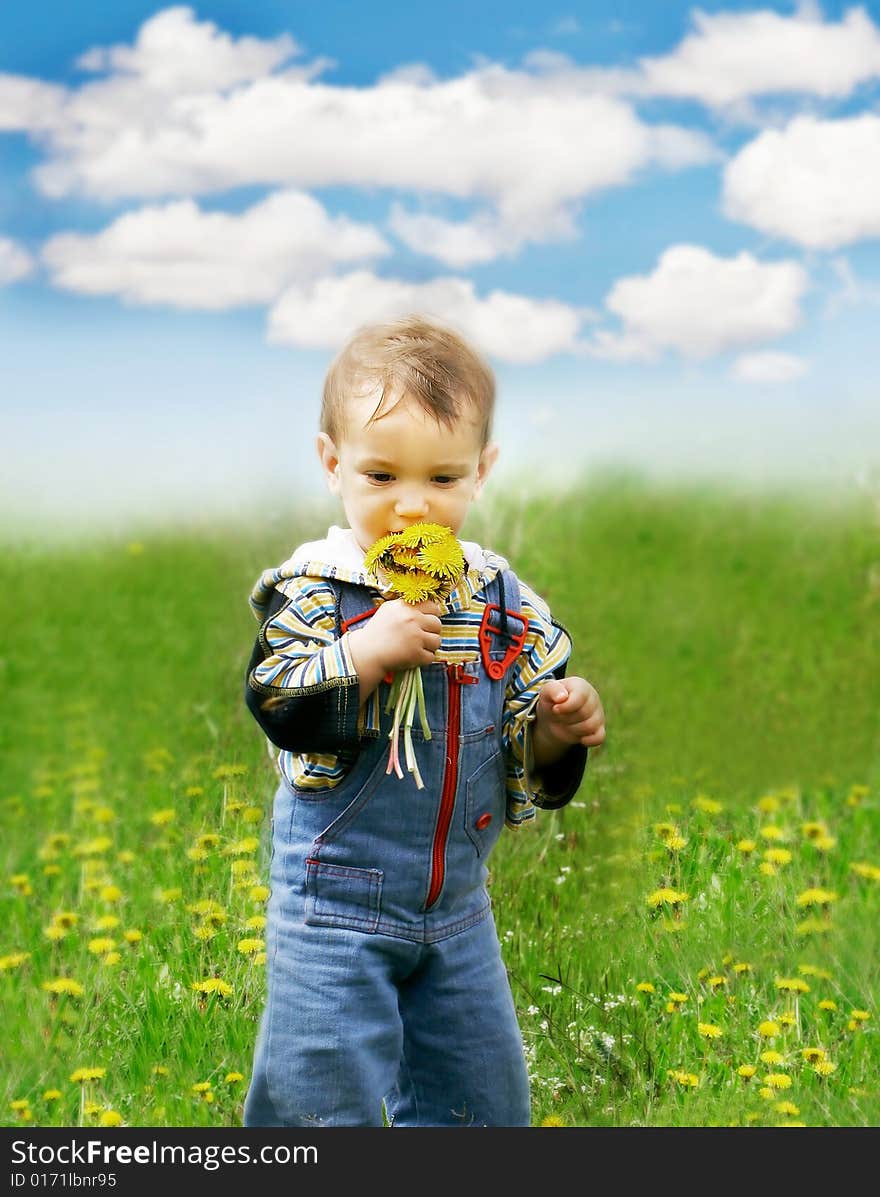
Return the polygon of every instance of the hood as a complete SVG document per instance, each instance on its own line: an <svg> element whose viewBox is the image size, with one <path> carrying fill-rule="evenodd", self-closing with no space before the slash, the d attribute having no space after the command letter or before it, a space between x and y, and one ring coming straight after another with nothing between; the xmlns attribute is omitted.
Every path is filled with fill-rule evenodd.
<svg viewBox="0 0 880 1197"><path fill-rule="evenodd" d="M369 587L378 594L388 593L390 587L382 585L364 569L364 553L358 545L351 529L330 526L326 538L301 544L288 559L275 568L264 570L249 597L250 609L261 623L265 620L269 603L276 590L284 590L284 581L301 576L335 579ZM501 570L510 568L505 558L470 541L460 541L467 565L466 573L445 602L447 609L451 611L467 608L471 598Z"/></svg>

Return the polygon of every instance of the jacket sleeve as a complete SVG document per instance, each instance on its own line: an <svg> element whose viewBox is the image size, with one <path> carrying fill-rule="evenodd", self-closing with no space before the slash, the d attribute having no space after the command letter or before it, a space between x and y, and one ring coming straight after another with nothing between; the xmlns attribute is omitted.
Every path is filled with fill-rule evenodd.
<svg viewBox="0 0 880 1197"><path fill-rule="evenodd" d="M570 636L564 627L553 619L545 602L528 587L521 583L522 613L529 618L529 628L522 651L514 663L506 691L503 734L507 755L508 822L515 824L531 817L535 813L529 808L558 809L570 802L580 786L587 762L588 748L575 743L556 761L537 770L533 761L532 734L540 690L547 681L565 676L572 646Z"/></svg>
<svg viewBox="0 0 880 1197"><path fill-rule="evenodd" d="M348 648L347 635L337 639L336 600L330 584L314 578L294 578L285 583L285 593L276 590L259 631L247 670L244 701L268 739L280 749L304 753L339 753L359 746L359 682Z"/></svg>

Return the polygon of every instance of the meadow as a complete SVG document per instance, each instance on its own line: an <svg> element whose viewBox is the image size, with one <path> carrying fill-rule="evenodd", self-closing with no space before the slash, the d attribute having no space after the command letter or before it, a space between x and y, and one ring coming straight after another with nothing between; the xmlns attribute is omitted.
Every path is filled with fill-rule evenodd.
<svg viewBox="0 0 880 1197"><path fill-rule="evenodd" d="M573 634L571 671L590 677L603 696L609 730L573 803L518 833L505 832L491 861L491 895L529 1057L535 1126L877 1126L880 1122L878 1026L880 883L880 512L876 497L726 492L706 486L664 486L620 476L565 495L478 504L461 535L502 551ZM4 1016L0 1119L7 1126L238 1126L263 996L269 812L276 777L265 741L243 704L243 680L257 626L245 601L256 576L339 516L316 509L277 513L259 532L216 526L140 532L70 544L11 538L2 555L2 917L0 975Z"/></svg>

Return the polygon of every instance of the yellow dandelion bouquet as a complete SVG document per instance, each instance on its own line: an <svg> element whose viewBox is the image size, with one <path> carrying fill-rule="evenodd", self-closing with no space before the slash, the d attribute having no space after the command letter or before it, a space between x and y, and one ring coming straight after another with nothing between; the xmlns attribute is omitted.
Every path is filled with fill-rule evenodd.
<svg viewBox="0 0 880 1197"><path fill-rule="evenodd" d="M385 535L375 542L365 556L365 568L377 578L383 578L391 588L391 595L413 605L429 599L441 601L447 597L465 572L465 558L459 543L450 527L426 522L414 524L402 532ZM400 733L402 729L407 769L414 777L418 789L424 788L413 748L412 729L417 712L425 739L430 739L420 666L395 672L385 710L394 713L389 737L391 741L387 773L394 769L398 777L403 777L399 752Z"/></svg>

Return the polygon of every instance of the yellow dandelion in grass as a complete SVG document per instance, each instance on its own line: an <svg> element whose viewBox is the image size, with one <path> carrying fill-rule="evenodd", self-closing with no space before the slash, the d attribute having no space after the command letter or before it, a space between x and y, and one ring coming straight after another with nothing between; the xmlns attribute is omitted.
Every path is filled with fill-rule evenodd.
<svg viewBox="0 0 880 1197"><path fill-rule="evenodd" d="M760 1057L761 1062L769 1066L785 1066L785 1058L782 1053L773 1049L769 1049L760 1053Z"/></svg>
<svg viewBox="0 0 880 1197"><path fill-rule="evenodd" d="M187 904L185 908L187 912L193 914L201 916L221 916L220 921L224 920L226 916L226 912L222 906L214 899L201 899L195 902Z"/></svg>
<svg viewBox="0 0 880 1197"><path fill-rule="evenodd" d="M778 1015L778 1020L783 1027L784 1028L791 1028L797 1026L797 1019L794 1013L788 1012L784 1012Z"/></svg>
<svg viewBox="0 0 880 1197"><path fill-rule="evenodd" d="M265 815L264 808L252 806L248 806L243 809L241 813L241 817L244 822L250 824L256 824L262 822Z"/></svg>
<svg viewBox="0 0 880 1197"><path fill-rule="evenodd" d="M675 992L670 992L668 996L666 1008L667 1012L672 1013L676 1012L680 1009L682 1005L688 1001L688 995L683 993Z"/></svg>
<svg viewBox="0 0 880 1197"><path fill-rule="evenodd" d="M781 991L806 994L810 992L810 985L800 977L792 978L777 977L774 983L776 988Z"/></svg>
<svg viewBox="0 0 880 1197"><path fill-rule="evenodd" d="M721 813L724 809L722 803L707 796L700 794L695 797L691 803L691 807L696 810L708 814L713 815Z"/></svg>
<svg viewBox="0 0 880 1197"><path fill-rule="evenodd" d="M232 1071L227 1073L224 1079L226 1083L237 1083L244 1080L244 1075L237 1071Z"/></svg>
<svg viewBox="0 0 880 1197"><path fill-rule="evenodd" d="M757 1029L758 1035L763 1038L774 1038L780 1034L782 1029L778 1021L770 1020L761 1021Z"/></svg>
<svg viewBox="0 0 880 1197"><path fill-rule="evenodd" d="M827 1077L833 1074L837 1068L837 1064L827 1059L823 1059L815 1062L812 1066L814 1072L821 1077Z"/></svg>
<svg viewBox="0 0 880 1197"><path fill-rule="evenodd" d="M89 940L87 946L90 953L97 955L102 955L112 951L116 945L116 941L112 938L104 936L99 936Z"/></svg>
<svg viewBox="0 0 880 1197"><path fill-rule="evenodd" d="M818 1002L818 1009L828 1012L835 1012L838 1008L837 1003L831 999L823 999Z"/></svg>
<svg viewBox="0 0 880 1197"><path fill-rule="evenodd" d="M106 1070L104 1067L80 1067L70 1074L69 1081L76 1083L85 1083L102 1079L106 1076Z"/></svg>
<svg viewBox="0 0 880 1197"><path fill-rule="evenodd" d="M190 785L185 788L184 792L184 796L189 798L202 796L204 793L204 787L199 785Z"/></svg>
<svg viewBox="0 0 880 1197"><path fill-rule="evenodd" d="M93 1118L97 1117L102 1108L99 1103L91 1101L85 1103L83 1107L83 1112L86 1117Z"/></svg>
<svg viewBox="0 0 880 1197"><path fill-rule="evenodd" d="M201 981L193 982L190 987L196 992L201 993L206 995L215 994L222 997L230 996L233 991L233 986L217 977L212 977Z"/></svg>
<svg viewBox="0 0 880 1197"><path fill-rule="evenodd" d="M123 937L129 945L134 946L143 940L143 933L137 929L128 929L123 932Z"/></svg>
<svg viewBox="0 0 880 1197"><path fill-rule="evenodd" d="M866 1022L870 1020L872 1016L869 1011L862 1009L852 1009L850 1013L850 1018L858 1022Z"/></svg>
<svg viewBox="0 0 880 1197"><path fill-rule="evenodd" d="M232 763L222 764L215 769L212 775L214 779L223 780L246 775L247 771L247 766L243 764Z"/></svg>
<svg viewBox="0 0 880 1197"><path fill-rule="evenodd" d="M14 1111L19 1112L28 1108L30 1104L29 1099L12 1099L9 1104L11 1109Z"/></svg>
<svg viewBox="0 0 880 1197"><path fill-rule="evenodd" d="M783 848L771 848L764 851L763 855L764 859L775 866L784 866L790 863L792 859L792 854L790 850Z"/></svg>
<svg viewBox="0 0 880 1197"><path fill-rule="evenodd" d="M780 808L781 804L779 798L771 793L760 798L756 805L758 810L762 813L769 814L776 813Z"/></svg>
<svg viewBox="0 0 880 1197"><path fill-rule="evenodd" d="M56 995L61 995L73 997L79 997L83 995L85 991L83 986L78 982L70 978L63 977L41 982L41 989L49 993Z"/></svg>
<svg viewBox="0 0 880 1197"><path fill-rule="evenodd" d="M787 1120L789 1121L781 1122L776 1124L777 1128L805 1128L807 1124L801 1121L793 1120Z"/></svg>
<svg viewBox="0 0 880 1197"><path fill-rule="evenodd" d="M759 866L759 871L766 876L775 876L777 872L777 867L771 861L762 861Z"/></svg>
<svg viewBox="0 0 880 1197"><path fill-rule="evenodd" d="M19 967L28 961L31 956L31 952L15 952L0 956L0 971L9 971Z"/></svg>
<svg viewBox="0 0 880 1197"><path fill-rule="evenodd" d="M250 855L257 851L260 845L259 837L251 836L229 843L223 850L223 855L230 856L239 856Z"/></svg>
<svg viewBox="0 0 880 1197"><path fill-rule="evenodd" d="M99 1119L100 1125L108 1127L113 1127L120 1126L124 1123L121 1114L114 1110L110 1109L106 1109L101 1112Z"/></svg>
<svg viewBox="0 0 880 1197"><path fill-rule="evenodd" d="M763 1078L765 1086L775 1090L784 1090L790 1088L792 1084L792 1080L790 1076L785 1073L770 1073Z"/></svg>
<svg viewBox="0 0 880 1197"><path fill-rule="evenodd" d="M253 901L262 902L266 901L270 895L270 890L268 886L260 884L250 887L249 896Z"/></svg>
<svg viewBox="0 0 880 1197"><path fill-rule="evenodd" d="M664 840L677 833L677 828L675 824L670 822L658 822L653 825L653 830L658 837Z"/></svg>
<svg viewBox="0 0 880 1197"><path fill-rule="evenodd" d="M216 937L218 931L211 924L205 923L193 929L193 934L198 941L206 942Z"/></svg>
<svg viewBox="0 0 880 1197"><path fill-rule="evenodd" d="M109 931L115 929L120 923L120 919L114 915L104 915L95 919L92 924L92 929L96 931Z"/></svg>
<svg viewBox="0 0 880 1197"><path fill-rule="evenodd" d="M858 784L851 787L846 800L848 806L855 807L860 805L869 792L869 786Z"/></svg>
<svg viewBox="0 0 880 1197"><path fill-rule="evenodd" d="M199 864L203 862L208 858L209 854L206 850L197 846L193 846L186 850L186 855L188 859L194 863Z"/></svg>
<svg viewBox="0 0 880 1197"><path fill-rule="evenodd" d="M264 940L255 938L244 938L237 943L237 950L244 955L252 955L263 950L265 946Z"/></svg>
<svg viewBox="0 0 880 1197"><path fill-rule="evenodd" d="M246 919L243 924L245 928L253 930L260 930L265 928L267 920L265 915L255 915Z"/></svg>
<svg viewBox="0 0 880 1197"><path fill-rule="evenodd" d="M152 1070L155 1075L162 1076L169 1076L169 1070L166 1066L162 1065L155 1065Z"/></svg>
<svg viewBox="0 0 880 1197"><path fill-rule="evenodd" d="M157 893L158 900L164 903L170 904L180 899L182 895L182 888L178 886L174 886L158 890Z"/></svg>
<svg viewBox="0 0 880 1197"><path fill-rule="evenodd" d="M829 970L812 964L798 964L798 972L805 976L811 976L818 979L831 980L833 975Z"/></svg>
<svg viewBox="0 0 880 1197"><path fill-rule="evenodd" d="M149 817L150 823L158 827L166 826L176 820L176 812L174 808L163 808L152 813Z"/></svg>
<svg viewBox="0 0 880 1197"><path fill-rule="evenodd" d="M697 1025L697 1029L700 1036L707 1039L716 1039L721 1037L723 1033L721 1028L715 1024L699 1022Z"/></svg>
<svg viewBox="0 0 880 1197"><path fill-rule="evenodd" d="M880 881L880 867L866 862L854 862L849 865L850 871L861 878L873 881Z"/></svg>
<svg viewBox="0 0 880 1197"><path fill-rule="evenodd" d="M104 855L112 846L112 839L107 836L102 836L84 841L74 846L73 851L77 857L90 857Z"/></svg>
<svg viewBox="0 0 880 1197"><path fill-rule="evenodd" d="M741 975L752 971L752 965L747 962L738 962L733 965L734 974Z"/></svg>
<svg viewBox="0 0 880 1197"><path fill-rule="evenodd" d="M675 907L688 900L689 896L688 894L670 887L661 887L648 895L646 899L647 904L652 908L657 909L664 905L669 905Z"/></svg>
<svg viewBox="0 0 880 1197"><path fill-rule="evenodd" d="M792 1101L784 1100L776 1103L774 1107L778 1114L787 1115L792 1117L796 1117L800 1114L800 1110Z"/></svg>
<svg viewBox="0 0 880 1197"><path fill-rule="evenodd" d="M45 877L51 877L60 875L62 870L60 866L56 864L47 864L43 867L42 872Z"/></svg>
<svg viewBox="0 0 880 1197"><path fill-rule="evenodd" d="M784 841L787 837L786 831L778 825L772 824L767 824L759 829L759 833L760 837L768 841L775 841L777 842Z"/></svg>
<svg viewBox="0 0 880 1197"><path fill-rule="evenodd" d="M560 1116L551 1114L543 1118L540 1124L541 1127L562 1127L566 1125Z"/></svg>
<svg viewBox="0 0 880 1197"><path fill-rule="evenodd" d="M220 836L215 833L203 833L197 837L195 842L197 847L206 850L210 850L217 847L220 842Z"/></svg>
<svg viewBox="0 0 880 1197"><path fill-rule="evenodd" d="M667 1069L667 1075L679 1085L685 1088L695 1088L699 1086L700 1080L698 1075L686 1071Z"/></svg>
<svg viewBox="0 0 880 1197"><path fill-rule="evenodd" d="M51 942L57 942L64 938L67 933L63 927L53 923L43 929L44 936Z"/></svg>
<svg viewBox="0 0 880 1197"><path fill-rule="evenodd" d="M820 887L813 887L803 891L796 897L796 904L800 907L820 906L821 907L827 906L837 901L839 896L837 892Z"/></svg>
<svg viewBox="0 0 880 1197"><path fill-rule="evenodd" d="M655 986L650 982L643 982L636 983L636 991L649 994L655 993Z"/></svg>
<svg viewBox="0 0 880 1197"><path fill-rule="evenodd" d="M808 1063L814 1063L827 1058L827 1051L823 1048L809 1046L801 1049L801 1057Z"/></svg>
<svg viewBox="0 0 880 1197"><path fill-rule="evenodd" d="M756 841L752 839L745 838L739 840L736 846L738 851L747 856L748 855L754 852L757 846Z"/></svg>
<svg viewBox="0 0 880 1197"><path fill-rule="evenodd" d="M689 842L686 838L677 834L668 837L665 841L665 846L667 850L673 854L682 850Z"/></svg>
<svg viewBox="0 0 880 1197"><path fill-rule="evenodd" d="M118 951L112 950L104 955L102 958L102 962L106 965L114 965L119 963L122 957Z"/></svg>
<svg viewBox="0 0 880 1197"><path fill-rule="evenodd" d="M10 882L14 889L15 889L24 896L29 896L33 893L29 875L24 873L10 875Z"/></svg>
<svg viewBox="0 0 880 1197"><path fill-rule="evenodd" d="M817 839L829 834L827 824L823 821L809 821L801 824L800 830L803 837L807 839Z"/></svg>
<svg viewBox="0 0 880 1197"><path fill-rule="evenodd" d="M197 1093L208 1092L212 1087L212 1083L208 1081L195 1083L191 1087L192 1092Z"/></svg>
<svg viewBox="0 0 880 1197"><path fill-rule="evenodd" d="M748 1080L752 1078L756 1074L757 1070L756 1066L749 1064L742 1064L737 1069L737 1074L742 1078Z"/></svg>
<svg viewBox="0 0 880 1197"><path fill-rule="evenodd" d="M830 918L819 918L811 916L797 924L795 928L796 935L814 935L825 934L832 930L832 923Z"/></svg>
<svg viewBox="0 0 880 1197"><path fill-rule="evenodd" d="M136 859L135 853L132 850L126 849L118 852L116 856L117 862L121 864L126 865L134 863Z"/></svg>
<svg viewBox="0 0 880 1197"><path fill-rule="evenodd" d="M245 808L245 804L243 801L236 799L229 799L226 803L226 813L234 815L239 813Z"/></svg>
<svg viewBox="0 0 880 1197"><path fill-rule="evenodd" d="M42 1095L42 1100L49 1102L59 1100L62 1096L61 1090L53 1088L49 1088L44 1091Z"/></svg>

